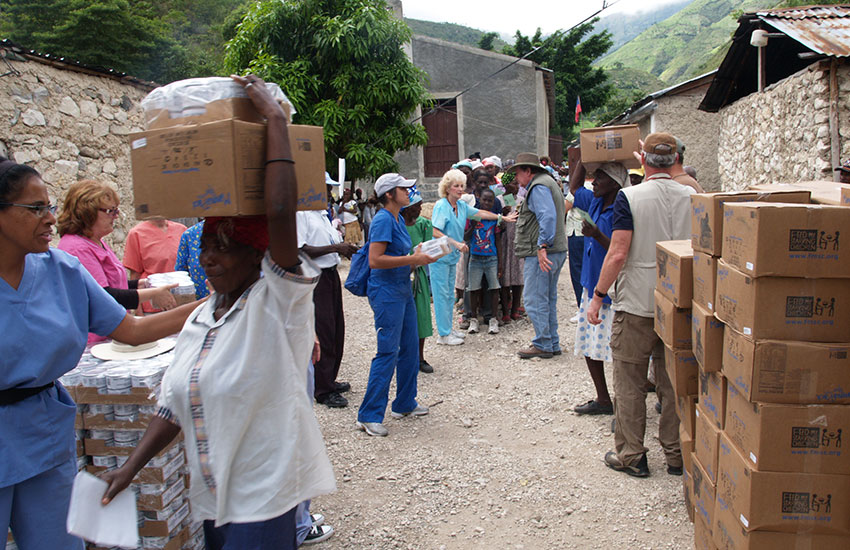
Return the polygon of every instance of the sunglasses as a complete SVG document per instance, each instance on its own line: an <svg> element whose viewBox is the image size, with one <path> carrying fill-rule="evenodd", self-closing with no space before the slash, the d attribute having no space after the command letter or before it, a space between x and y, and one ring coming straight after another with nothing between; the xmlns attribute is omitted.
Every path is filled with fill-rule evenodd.
<svg viewBox="0 0 850 550"><path fill-rule="evenodd" d="M0 203L0 206L14 206L28 209L34 213L38 218L43 218L48 212L53 215L57 214L58 207L54 205L46 204L48 205L34 205L14 203Z"/></svg>
<svg viewBox="0 0 850 550"><path fill-rule="evenodd" d="M115 217L119 217L120 213L119 209L116 207L114 208L98 208L98 210L107 214L110 216Z"/></svg>

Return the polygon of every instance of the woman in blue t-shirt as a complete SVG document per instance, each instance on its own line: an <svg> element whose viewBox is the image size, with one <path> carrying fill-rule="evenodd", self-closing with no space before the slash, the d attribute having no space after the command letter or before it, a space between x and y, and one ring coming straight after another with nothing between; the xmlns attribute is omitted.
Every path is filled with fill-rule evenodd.
<svg viewBox="0 0 850 550"><path fill-rule="evenodd" d="M4 538L10 527L18 548L82 550L83 542L65 531L73 479L77 472L74 438L75 404L58 379L76 366L84 350L89 332L110 336L125 343L139 345L178 332L198 302L145 318L131 317L94 279L75 257L49 246L53 235L56 207L51 205L47 187L35 169L0 157L0 328L4 359L0 374L0 532Z"/></svg>
<svg viewBox="0 0 850 550"><path fill-rule="evenodd" d="M573 408L577 414L613 414L613 406L604 373L604 362L612 360L610 345L613 314L609 297L604 298L600 315L601 324L593 325L588 322L586 313L600 274L602 265L610 243L614 202L620 189L630 185L627 169L620 163L604 163L595 173L592 192L582 185L584 178L576 177L569 187L575 198L573 208L583 212L582 232L585 238L581 275L582 294L574 349L575 355L584 355L596 392L596 398Z"/></svg>
<svg viewBox="0 0 850 550"><path fill-rule="evenodd" d="M357 426L368 434L374 436L387 436L388 432L383 424L392 374L396 372L397 394L391 408L393 418L427 415L430 410L416 401L419 358L417 314L411 286L411 268L432 263L434 259L417 249L410 255L411 239L399 211L409 203L408 189L415 184L415 180L408 180L397 174L391 173L380 176L375 183L375 193L383 207L374 217L370 229L369 263L371 270L368 285L367 295L374 314L377 337L377 352L372 362L366 391L358 413Z"/></svg>

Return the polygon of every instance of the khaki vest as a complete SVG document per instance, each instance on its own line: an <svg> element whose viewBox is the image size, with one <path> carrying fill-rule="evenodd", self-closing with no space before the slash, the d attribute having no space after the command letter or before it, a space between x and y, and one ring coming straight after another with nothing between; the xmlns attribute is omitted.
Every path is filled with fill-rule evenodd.
<svg viewBox="0 0 850 550"><path fill-rule="evenodd" d="M656 280L656 241L690 239L691 227L691 218L690 196L696 192L691 188L664 177L659 177L622 190L628 201L632 214L634 229L627 260L616 281L611 296L614 310L622 311L643 317L653 317L655 313L654 291Z"/></svg>
<svg viewBox="0 0 850 550"><path fill-rule="evenodd" d="M528 186L526 197L528 197L535 186L541 185L546 187L550 190L555 207L555 221L556 225L553 244L547 248L549 252L563 252L567 250L567 242L565 226L566 213L563 193L557 184L548 173L541 173L534 176ZM519 208L519 213L516 223L515 252L518 257L536 256L538 249L537 243L539 235L539 224L535 215L528 206L527 201L523 201Z"/></svg>

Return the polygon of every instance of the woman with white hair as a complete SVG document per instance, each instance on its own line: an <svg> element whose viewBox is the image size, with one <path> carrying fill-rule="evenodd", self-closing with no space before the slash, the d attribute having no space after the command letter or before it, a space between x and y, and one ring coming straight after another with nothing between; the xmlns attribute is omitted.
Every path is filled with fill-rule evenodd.
<svg viewBox="0 0 850 550"><path fill-rule="evenodd" d="M581 274L582 293L576 333L574 354L584 356L596 390L596 398L574 408L576 413L590 415L613 414L613 406L604 373L604 362L612 360L610 345L613 315L610 298L605 297L600 312L601 324L591 325L587 318L587 309L600 274L602 265L610 243L615 199L621 188L631 186L628 171L621 163L611 162L602 165L595 172L592 192L583 186L584 177L571 178L570 189L575 198L573 208L582 211L582 232L585 238ZM584 168L580 164L579 169L583 176Z"/></svg>
<svg viewBox="0 0 850 550"><path fill-rule="evenodd" d="M464 343L462 332L452 330L454 297L453 284L455 277L456 265L460 257L460 252L465 252L469 249L462 239L467 220L471 218L489 220L515 222L517 217L516 212L505 216L481 210L460 200L465 191L467 179L465 174L459 170L454 169L446 172L440 182L438 191L441 198L436 204L432 213L432 223L435 237L446 236L455 249L449 254L437 260L430 268L431 287L438 333L437 343L447 345L459 345Z"/></svg>

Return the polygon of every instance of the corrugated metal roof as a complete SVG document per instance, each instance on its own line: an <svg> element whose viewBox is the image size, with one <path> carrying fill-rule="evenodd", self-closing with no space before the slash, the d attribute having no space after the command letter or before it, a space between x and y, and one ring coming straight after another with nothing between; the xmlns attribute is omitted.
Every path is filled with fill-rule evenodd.
<svg viewBox="0 0 850 550"><path fill-rule="evenodd" d="M801 43L816 53L837 57L845 57L850 56L850 6L846 5L818 6L780 10L757 11L756 16L776 29Z"/></svg>

